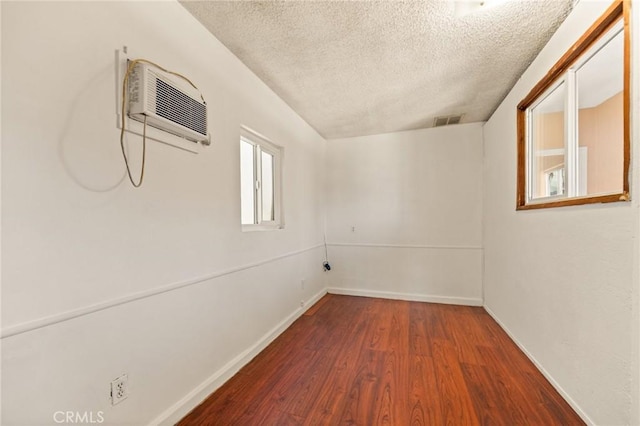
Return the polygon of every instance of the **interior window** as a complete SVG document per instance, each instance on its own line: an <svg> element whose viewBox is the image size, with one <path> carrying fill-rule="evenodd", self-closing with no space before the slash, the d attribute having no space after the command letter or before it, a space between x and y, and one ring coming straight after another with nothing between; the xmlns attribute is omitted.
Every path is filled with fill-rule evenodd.
<svg viewBox="0 0 640 426"><path fill-rule="evenodd" d="M517 209L529 209L604 202L625 201L629 199L629 39L627 2L617 0L569 50L518 106L518 162Z"/></svg>

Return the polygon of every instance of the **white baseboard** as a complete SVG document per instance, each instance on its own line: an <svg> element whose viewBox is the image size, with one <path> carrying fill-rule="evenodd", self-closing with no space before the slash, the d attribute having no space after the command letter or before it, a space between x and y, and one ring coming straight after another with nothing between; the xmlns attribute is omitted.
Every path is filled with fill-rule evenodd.
<svg viewBox="0 0 640 426"><path fill-rule="evenodd" d="M498 324L512 340L529 359L558 392L582 419L587 425L593 426L595 424L590 418L560 385L545 369L538 361L515 336L509 329L496 315L490 308L485 305L484 308L487 312Z"/></svg>
<svg viewBox="0 0 640 426"><path fill-rule="evenodd" d="M264 349L283 332L310 307L314 304L326 294L328 290L324 289L309 299L305 306L297 309L291 314L263 336L260 340L233 359L203 382L175 404L166 410L150 423L150 425L173 425L181 419L208 397L212 393L221 386Z"/></svg>
<svg viewBox="0 0 640 426"><path fill-rule="evenodd" d="M432 295L405 293L391 292L371 290L344 288L336 288L334 287L326 289L328 293L334 294L367 297L399 300L438 303L471 306L483 306L483 300L480 298L467 298Z"/></svg>

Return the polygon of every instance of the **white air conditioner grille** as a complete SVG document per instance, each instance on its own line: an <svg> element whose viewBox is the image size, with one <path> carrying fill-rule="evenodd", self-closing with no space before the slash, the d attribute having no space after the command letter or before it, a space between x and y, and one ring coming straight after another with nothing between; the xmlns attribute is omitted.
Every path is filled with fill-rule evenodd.
<svg viewBox="0 0 640 426"><path fill-rule="evenodd" d="M209 143L207 119L207 106L197 89L178 84L159 70L152 70L150 65L139 63L132 70L129 82L129 116L133 119L189 140L195 142Z"/></svg>
<svg viewBox="0 0 640 426"><path fill-rule="evenodd" d="M173 122L181 125L205 136L207 135L206 116L206 106L173 87L160 79L156 77L156 101L155 110L157 115Z"/></svg>

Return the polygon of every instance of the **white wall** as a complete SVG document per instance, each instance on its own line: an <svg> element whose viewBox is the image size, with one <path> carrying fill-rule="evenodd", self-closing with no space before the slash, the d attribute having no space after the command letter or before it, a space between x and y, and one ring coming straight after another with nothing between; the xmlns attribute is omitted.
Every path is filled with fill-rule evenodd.
<svg viewBox="0 0 640 426"><path fill-rule="evenodd" d="M329 276L330 291L465 304L482 305L482 237L481 233L482 165L482 123L471 124L327 141L327 237L332 270Z"/></svg>
<svg viewBox="0 0 640 426"><path fill-rule="evenodd" d="M606 425L638 424L637 376L638 290L638 232L640 196L637 172L633 175L632 202L516 212L516 105L609 5L609 1L581 1L519 81L484 127L484 233L485 267L484 279L486 307L547 375L587 422ZM633 149L633 169L638 170L638 123L634 122ZM634 117L638 116L637 73L633 88ZM634 52L636 71L639 51L636 44ZM638 14L635 10L633 26L638 27Z"/></svg>
<svg viewBox="0 0 640 426"><path fill-rule="evenodd" d="M603 424L640 424L638 397L638 313L640 198L637 172L634 177L633 203L515 213L515 105L608 4L582 1L484 128L476 124L329 141L326 154L324 140L305 123L175 2L1 3L2 42L2 421L12 425L51 424L54 411L103 412L108 424L143 424L162 419L173 420L220 383L298 314L300 300L311 302L325 287L325 277L334 291L474 304L482 303L482 282L485 278L485 304L588 420ZM146 176L144 187L136 191L125 180L115 124L114 50L126 44L137 54L189 75L209 100L213 144L196 156L150 141ZM284 193L286 229L278 232L240 232L238 136L243 123L285 147ZM131 397L121 405L109 406L108 383L123 372L130 375ZM325 276L319 269L327 190L326 230L333 271ZM483 243L487 269L482 273ZM639 14L633 11L636 35Z"/></svg>
<svg viewBox="0 0 640 426"><path fill-rule="evenodd" d="M310 302L325 289L321 246L324 221L324 181L325 141L228 51L176 2L2 2L2 249L2 372L3 423L14 425L52 424L54 411L103 412L107 424L145 424L176 409L188 409L301 312L300 301ZM146 179L142 188L135 190L125 179L116 126L114 52L126 44L135 54L191 77L208 99L213 145L194 155L156 142L148 142ZM247 125L284 147L284 193L286 230L241 233L239 189L239 126ZM110 380L128 372L132 396L119 405L111 408L108 397ZM133 152L141 147L131 136Z"/></svg>

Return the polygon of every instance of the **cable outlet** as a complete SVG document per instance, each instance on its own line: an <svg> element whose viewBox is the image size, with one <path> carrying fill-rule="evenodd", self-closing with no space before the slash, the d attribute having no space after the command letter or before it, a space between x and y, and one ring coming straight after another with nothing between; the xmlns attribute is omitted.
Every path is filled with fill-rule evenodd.
<svg viewBox="0 0 640 426"><path fill-rule="evenodd" d="M128 374L123 374L123 375L115 379L111 383L111 400L113 406L121 402L128 397Z"/></svg>

